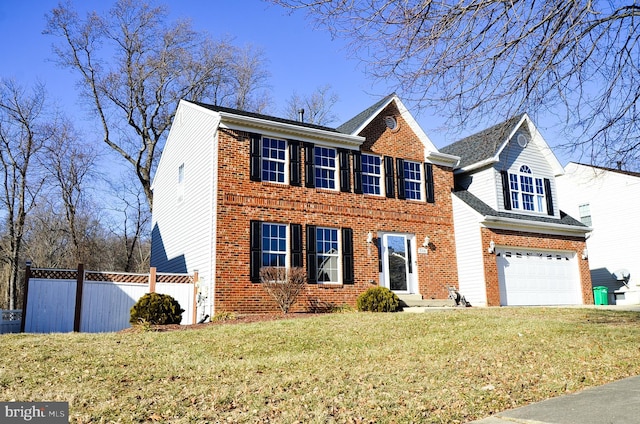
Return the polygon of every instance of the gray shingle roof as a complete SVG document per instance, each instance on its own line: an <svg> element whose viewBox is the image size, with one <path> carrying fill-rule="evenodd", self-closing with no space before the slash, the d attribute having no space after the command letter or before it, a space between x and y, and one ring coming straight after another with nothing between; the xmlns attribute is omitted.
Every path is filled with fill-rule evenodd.
<svg viewBox="0 0 640 424"><path fill-rule="evenodd" d="M268 120L274 122L290 124L302 127L317 129L337 133L341 131L336 130L338 129L307 123L262 114L224 107L193 101L189 101L189 102L216 112L220 112L229 113L252 118Z"/></svg>
<svg viewBox="0 0 640 424"><path fill-rule="evenodd" d="M514 130L514 126L521 120L524 114L520 114L511 118L506 121L464 138L440 149L440 152L461 157L459 167L462 168L485 160L494 157L510 133Z"/></svg>
<svg viewBox="0 0 640 424"><path fill-rule="evenodd" d="M488 205L471 193L465 190L454 191L455 195L473 209L484 216L492 216L515 219L525 221L532 221L536 222L562 224L577 227L588 228L583 224L560 210L560 220L554 218L543 216L535 216L513 213L497 211Z"/></svg>
<svg viewBox="0 0 640 424"><path fill-rule="evenodd" d="M371 116L374 113L383 105L391 99L395 94L395 93L387 96L382 99L341 125L336 128L340 132L353 135L353 133L365 123Z"/></svg>

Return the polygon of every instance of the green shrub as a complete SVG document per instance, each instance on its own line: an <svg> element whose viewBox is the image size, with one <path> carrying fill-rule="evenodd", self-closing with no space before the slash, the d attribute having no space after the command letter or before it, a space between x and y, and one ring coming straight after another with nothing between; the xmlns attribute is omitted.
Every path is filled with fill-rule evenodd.
<svg viewBox="0 0 640 424"><path fill-rule="evenodd" d="M383 312L395 312L401 310L400 301L397 295L388 289L380 286L370 288L359 296L357 300L357 309L360 311Z"/></svg>
<svg viewBox="0 0 640 424"><path fill-rule="evenodd" d="M132 325L144 323L155 325L177 324L181 323L183 310L175 299L169 295L156 293L147 293L139 299L131 309L130 316L130 322Z"/></svg>

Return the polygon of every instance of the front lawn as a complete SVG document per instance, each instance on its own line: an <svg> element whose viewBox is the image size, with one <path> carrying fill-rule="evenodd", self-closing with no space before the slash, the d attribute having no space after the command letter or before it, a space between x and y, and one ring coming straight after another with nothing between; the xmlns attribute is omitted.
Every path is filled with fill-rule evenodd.
<svg viewBox="0 0 640 424"><path fill-rule="evenodd" d="M522 308L453 309L419 314L387 314L357 313L329 314L307 318L232 325L211 325L201 329L165 332L129 332L105 334L5 335L0 337L0 401L69 401L71 422L170 422L175 423L258 422L311 423L344 422L368 423L403 422L451 423L471 421L502 410L634 375L640 374L640 314L593 309Z"/></svg>

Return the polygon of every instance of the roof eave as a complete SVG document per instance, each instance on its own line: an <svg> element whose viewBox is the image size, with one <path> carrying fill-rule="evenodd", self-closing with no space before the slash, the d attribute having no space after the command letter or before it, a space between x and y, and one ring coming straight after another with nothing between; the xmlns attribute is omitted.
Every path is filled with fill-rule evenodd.
<svg viewBox="0 0 640 424"><path fill-rule="evenodd" d="M460 174L465 173L486 167L495 163L499 163L499 155L494 156L486 159L466 166L461 168L456 169L454 172L456 174Z"/></svg>
<svg viewBox="0 0 640 424"><path fill-rule="evenodd" d="M570 225L566 224L545 222L524 220L490 215L485 215L481 223L489 228L500 229L516 230L554 235L578 236L584 236L594 229L590 227Z"/></svg>
<svg viewBox="0 0 640 424"><path fill-rule="evenodd" d="M313 140L320 140L347 145L357 148L365 141L364 137L336 132L301 126L293 124L277 122L259 118L243 116L231 113L220 111L221 124L230 128L247 131L255 131L257 128L269 130L278 133L285 134L304 139Z"/></svg>
<svg viewBox="0 0 640 424"><path fill-rule="evenodd" d="M434 164L453 168L457 167L460 162L460 157L458 156L442 153L435 151L429 151L426 156L426 160Z"/></svg>

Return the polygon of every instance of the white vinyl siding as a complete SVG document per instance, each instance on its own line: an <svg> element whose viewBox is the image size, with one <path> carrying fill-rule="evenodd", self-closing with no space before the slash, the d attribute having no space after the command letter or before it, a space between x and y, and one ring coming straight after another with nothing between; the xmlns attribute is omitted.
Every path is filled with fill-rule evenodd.
<svg viewBox="0 0 640 424"><path fill-rule="evenodd" d="M474 306L486 306L487 302L486 295L486 284L484 276L483 250L489 246L481 246L480 221L482 217L454 194L452 194L452 202L454 225L454 229L458 275L459 292Z"/></svg>
<svg viewBox="0 0 640 424"><path fill-rule="evenodd" d="M621 289L627 290L622 282L615 280L612 274L621 269L629 270L630 277L627 285L640 296L640 246L637 242L640 238L640 228L637 215L640 208L640 177L612 171L608 171L570 162L565 168L565 174L558 178L558 187L560 208L575 219L586 218L585 208L580 206L588 205L593 230L587 238L588 258L593 286L607 286L610 292ZM624 300L617 301L618 304L640 303L639 298L626 295Z"/></svg>
<svg viewBox="0 0 640 424"><path fill-rule="evenodd" d="M213 113L186 102L180 102L177 114L178 118L171 128L153 183L154 197L154 207L152 219L152 244L151 265L157 268L158 272L192 272L198 269L200 280L205 284L209 285L213 283L215 260L215 197L217 193L217 145L216 129L217 121ZM180 184L178 168L184 164L183 187L183 198L180 202L176 193Z"/></svg>

